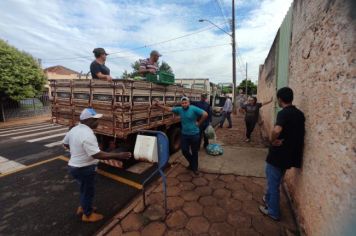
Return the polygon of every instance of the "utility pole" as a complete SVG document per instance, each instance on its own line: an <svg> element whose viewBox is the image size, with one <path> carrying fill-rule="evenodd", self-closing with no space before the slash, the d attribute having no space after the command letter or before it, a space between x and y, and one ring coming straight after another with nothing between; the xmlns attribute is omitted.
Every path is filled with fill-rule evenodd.
<svg viewBox="0 0 356 236"><path fill-rule="evenodd" d="M246 80L245 84L246 88L245 87L246 93L246 95L247 97L248 89L247 77L248 79L247 74L248 68L248 64L246 61Z"/></svg>
<svg viewBox="0 0 356 236"><path fill-rule="evenodd" d="M236 49L235 30L235 0L232 0L232 22L231 26L232 34L232 68L233 84L233 88L232 92L233 96L232 100L233 106L233 111L235 115L236 113Z"/></svg>

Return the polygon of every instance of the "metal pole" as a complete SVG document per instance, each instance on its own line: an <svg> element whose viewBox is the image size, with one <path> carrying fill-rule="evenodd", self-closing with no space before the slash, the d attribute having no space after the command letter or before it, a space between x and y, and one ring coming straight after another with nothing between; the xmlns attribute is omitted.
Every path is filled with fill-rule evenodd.
<svg viewBox="0 0 356 236"><path fill-rule="evenodd" d="M247 72L248 64L246 61L246 80L245 84L246 88L245 87L246 93L246 97L247 95L248 90L247 86L248 88L247 77Z"/></svg>
<svg viewBox="0 0 356 236"><path fill-rule="evenodd" d="M0 101L1 105L1 110L3 122L6 122L4 110L3 103L4 102Z"/></svg>
<svg viewBox="0 0 356 236"><path fill-rule="evenodd" d="M236 50L235 31L235 0L232 0L232 60L233 58L232 63L233 87L232 92L233 96L232 99L233 107L233 111L235 115L236 113Z"/></svg>

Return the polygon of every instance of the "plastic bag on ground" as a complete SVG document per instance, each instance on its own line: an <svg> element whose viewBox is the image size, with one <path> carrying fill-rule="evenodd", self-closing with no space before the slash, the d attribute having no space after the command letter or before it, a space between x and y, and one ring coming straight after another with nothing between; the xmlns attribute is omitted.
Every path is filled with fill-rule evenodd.
<svg viewBox="0 0 356 236"><path fill-rule="evenodd" d="M222 155L223 153L223 149L221 145L219 144L215 144L216 143L212 144L209 144L206 148L206 150L207 154L215 156Z"/></svg>

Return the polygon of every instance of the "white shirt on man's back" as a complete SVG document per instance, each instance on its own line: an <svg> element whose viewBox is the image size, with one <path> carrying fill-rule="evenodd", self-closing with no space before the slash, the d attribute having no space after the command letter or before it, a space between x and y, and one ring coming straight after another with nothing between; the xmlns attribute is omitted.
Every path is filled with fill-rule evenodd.
<svg viewBox="0 0 356 236"><path fill-rule="evenodd" d="M73 128L68 132L63 140L63 143L69 145L70 149L71 157L68 164L69 166L78 167L82 167L97 164L99 161L93 158L92 156L100 152L99 146L95 135L92 129L86 125L80 124Z"/></svg>

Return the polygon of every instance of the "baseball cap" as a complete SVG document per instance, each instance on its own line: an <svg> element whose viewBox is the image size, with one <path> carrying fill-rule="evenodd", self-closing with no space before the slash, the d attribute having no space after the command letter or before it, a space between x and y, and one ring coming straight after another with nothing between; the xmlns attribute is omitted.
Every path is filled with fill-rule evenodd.
<svg viewBox="0 0 356 236"><path fill-rule="evenodd" d="M184 96L184 97L181 98L181 101L189 101L189 98Z"/></svg>
<svg viewBox="0 0 356 236"><path fill-rule="evenodd" d="M99 56L103 54L108 55L110 54L106 53L106 51L102 48L95 48L93 51L93 52L95 55L99 55Z"/></svg>
<svg viewBox="0 0 356 236"><path fill-rule="evenodd" d="M94 118L97 119L102 117L104 115L102 114L95 113L97 112L92 108L86 108L81 112L80 119L81 120L85 120L90 118Z"/></svg>
<svg viewBox="0 0 356 236"><path fill-rule="evenodd" d="M150 56L152 56L157 55L158 57L162 56L157 50L153 50L152 52L151 50Z"/></svg>

